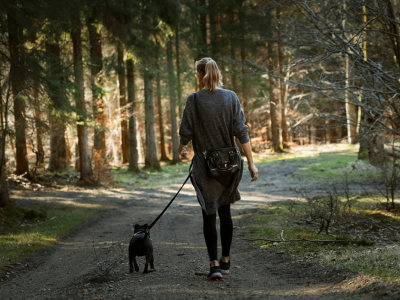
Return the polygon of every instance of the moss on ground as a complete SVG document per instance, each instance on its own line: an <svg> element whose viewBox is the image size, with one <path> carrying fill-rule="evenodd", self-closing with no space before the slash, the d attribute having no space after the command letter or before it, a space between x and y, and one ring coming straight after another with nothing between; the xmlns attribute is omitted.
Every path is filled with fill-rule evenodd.
<svg viewBox="0 0 400 300"><path fill-rule="evenodd" d="M141 173L137 174L129 171L127 165L119 168L112 168L112 174L114 178L120 186L128 188L141 188L161 186L166 185L180 183L182 184L185 179L189 173L190 162L185 162L175 165L165 165L161 167L161 171L157 170L151 168L141 169Z"/></svg>
<svg viewBox="0 0 400 300"><path fill-rule="evenodd" d="M99 206L90 204L76 206L72 205L66 206L52 206L36 208L27 208L16 206L11 206L6 209L5 218L0 224L0 269L4 269L5 266L19 261L34 253L43 249L48 246L52 245L55 241L93 215L99 210Z"/></svg>

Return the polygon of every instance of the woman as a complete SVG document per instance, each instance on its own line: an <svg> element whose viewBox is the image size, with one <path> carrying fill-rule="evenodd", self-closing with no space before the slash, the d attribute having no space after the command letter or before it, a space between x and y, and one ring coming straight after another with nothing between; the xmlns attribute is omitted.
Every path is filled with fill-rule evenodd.
<svg viewBox="0 0 400 300"><path fill-rule="evenodd" d="M240 200L238 186L242 176L243 167L235 174L219 180L209 177L207 173L205 159L201 152L205 150L232 146L231 127L233 123L233 135L239 139L247 158L251 181L257 181L258 171L254 164L248 134L248 128L245 124L245 118L239 100L234 92L222 88L221 73L215 61L210 58L204 58L196 62L197 74L201 90L190 95L187 99L179 131L180 139L179 154L187 153L186 145L192 140L195 154L193 164L192 183L195 189L199 203L202 207L203 221L203 230L210 261L210 268L209 279L218 279L229 274L230 262L230 249L232 241L233 229L230 208L230 204ZM216 214L217 210L220 221L220 231L222 250L222 258L218 261L217 245ZM196 94L197 109L194 103L194 94Z"/></svg>

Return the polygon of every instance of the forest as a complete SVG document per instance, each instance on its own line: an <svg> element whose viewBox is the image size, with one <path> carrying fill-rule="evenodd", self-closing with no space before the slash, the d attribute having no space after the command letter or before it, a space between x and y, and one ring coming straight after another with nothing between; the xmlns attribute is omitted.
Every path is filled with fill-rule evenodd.
<svg viewBox="0 0 400 300"><path fill-rule="evenodd" d="M229 299L282 299L287 297L310 299L400 299L400 197L400 0L68 0L0 0L0 294L11 299L203 299L220 296ZM218 290L202 280L206 249L200 232L203 224L194 188L184 183L194 151L190 142L187 155L179 155L179 129L187 97L200 89L195 62L210 56L221 69L223 87L236 93L244 113L259 179L252 183L246 165L240 185L241 201L232 205L233 231L233 259L230 278L218 283ZM128 273L127 246L136 224L150 224L180 188L181 192L152 232L156 273Z"/></svg>
<svg viewBox="0 0 400 300"><path fill-rule="evenodd" d="M187 96L198 89L194 62L203 57L212 57L222 69L224 88L233 90L241 100L254 151L283 151L296 144L323 143L360 143L359 159L373 160L387 150L396 156L399 151L390 145L399 140L400 104L398 94L400 54L399 17L399 4L397 0L345 1L223 1L190 0L140 1L37 1L9 1L1 2L0 118L0 203L3 208L9 201L6 178L11 173L28 177L41 170L60 172L71 167L80 172L80 179L89 185L98 182L93 170L95 165L114 165L129 164L129 171L140 172L140 166L160 168L160 160L178 164L181 159L177 153L179 123Z"/></svg>

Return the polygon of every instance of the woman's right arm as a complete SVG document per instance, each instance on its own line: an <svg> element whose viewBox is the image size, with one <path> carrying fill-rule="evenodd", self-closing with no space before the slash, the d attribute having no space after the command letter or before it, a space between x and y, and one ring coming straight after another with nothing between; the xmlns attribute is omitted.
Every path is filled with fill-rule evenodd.
<svg viewBox="0 0 400 300"><path fill-rule="evenodd" d="M234 93L235 102L234 117L233 127L234 125L234 136L238 138L242 146L248 161L248 167L252 180L250 181L256 181L258 177L258 171L253 162L253 159L248 131L248 127L245 123L245 116L243 111L239 100Z"/></svg>
<svg viewBox="0 0 400 300"><path fill-rule="evenodd" d="M251 148L250 142L246 142L248 143L242 144L242 147L244 151L247 158L248 164L248 168L252 179L250 180L252 181L256 181L258 178L258 170L254 164L253 162L253 158Z"/></svg>

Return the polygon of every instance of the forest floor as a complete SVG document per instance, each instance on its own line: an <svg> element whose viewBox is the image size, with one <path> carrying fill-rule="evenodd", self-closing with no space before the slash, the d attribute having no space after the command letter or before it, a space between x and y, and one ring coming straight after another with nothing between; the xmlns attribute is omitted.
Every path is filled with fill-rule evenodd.
<svg viewBox="0 0 400 300"><path fill-rule="evenodd" d="M317 155L308 159L261 161L259 165L259 180L251 184L249 174L245 173L240 186L242 200L232 206L234 225L234 236L231 254L231 274L220 281L208 282L205 276L197 276L195 272L208 272L207 254L202 232L202 216L192 186L187 184L173 204L150 233L153 241L156 271L145 275L141 272L129 274L128 257L128 245L133 232L132 224L151 223L169 201L181 184L181 177L157 186L137 188L87 189L71 186L61 189L49 188L34 191L14 190L12 196L20 206L45 203L72 204L97 204L107 207L49 248L27 259L19 266L2 275L0 281L0 299L194 299L400 299L399 285L382 282L378 278L346 269L338 269L261 248L243 239L248 227L246 213L264 204L295 199L294 190L300 188L322 188L320 183L296 179L297 172L306 168L310 161L318 162L322 159ZM139 258L140 271L144 266L144 260ZM314 155L311 148L309 156Z"/></svg>

